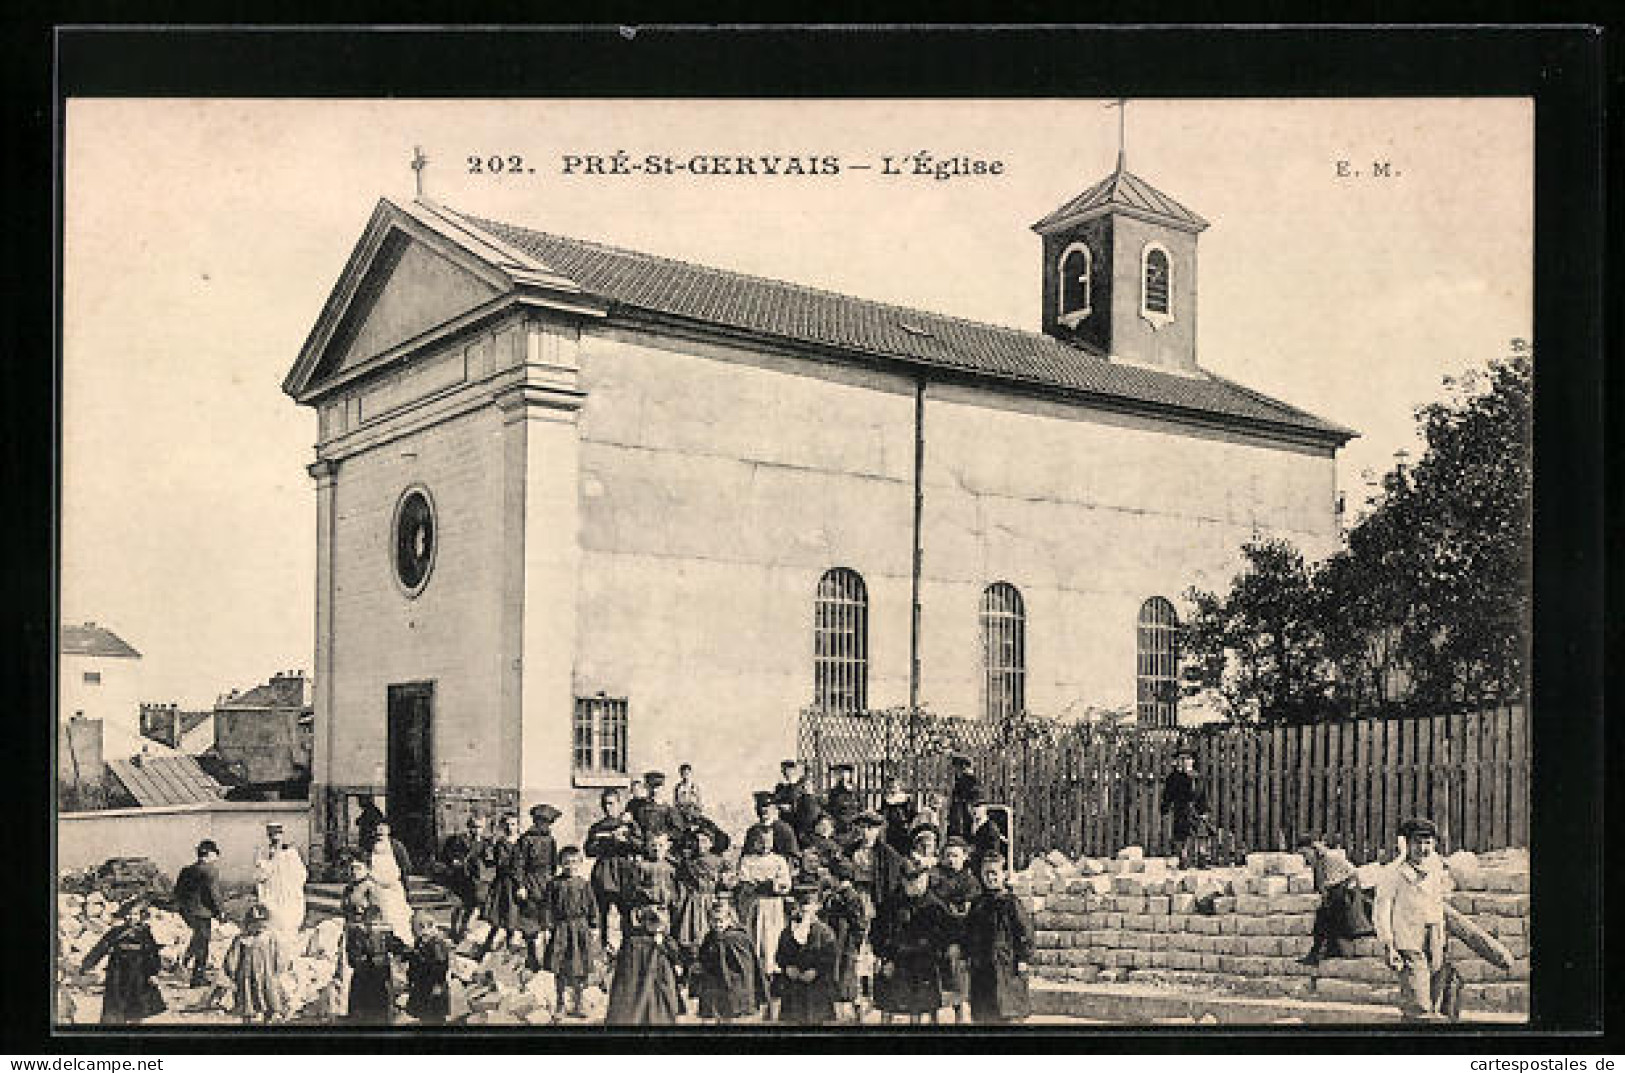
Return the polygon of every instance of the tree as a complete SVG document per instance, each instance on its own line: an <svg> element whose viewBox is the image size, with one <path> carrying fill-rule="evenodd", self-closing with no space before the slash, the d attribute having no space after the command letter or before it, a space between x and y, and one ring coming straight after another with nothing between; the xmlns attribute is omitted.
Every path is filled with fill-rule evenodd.
<svg viewBox="0 0 1625 1073"><path fill-rule="evenodd" d="M1244 566L1224 596L1193 590L1186 596L1194 608L1181 632L1188 689L1212 692L1232 719L1307 720L1388 707L1431 712L1519 700L1525 692L1530 615L1532 362L1525 347L1514 344L1514 354L1460 380L1446 380L1447 397L1416 412L1425 451L1414 468L1399 464L1384 477L1374 509L1347 533L1345 548L1312 568L1286 541L1253 541L1242 547Z"/></svg>

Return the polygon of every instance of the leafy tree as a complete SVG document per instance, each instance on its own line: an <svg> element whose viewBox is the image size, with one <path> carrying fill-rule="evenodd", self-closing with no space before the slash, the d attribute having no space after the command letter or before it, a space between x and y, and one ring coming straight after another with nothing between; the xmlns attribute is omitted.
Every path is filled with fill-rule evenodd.
<svg viewBox="0 0 1625 1073"><path fill-rule="evenodd" d="M1384 477L1374 509L1347 533L1345 548L1312 568L1284 541L1254 541L1242 547L1244 566L1225 595L1192 590L1181 646L1188 692L1213 694L1232 720L1309 720L1388 707L1428 711L1514 701L1525 693L1530 613L1532 360L1517 343L1514 354L1460 380L1446 380L1447 398L1420 408L1416 415L1426 450L1413 468L1399 464Z"/></svg>

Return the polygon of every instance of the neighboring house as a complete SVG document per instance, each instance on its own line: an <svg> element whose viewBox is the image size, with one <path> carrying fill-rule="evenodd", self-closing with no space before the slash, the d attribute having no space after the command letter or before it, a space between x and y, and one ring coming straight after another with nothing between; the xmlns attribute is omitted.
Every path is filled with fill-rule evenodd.
<svg viewBox="0 0 1625 1073"><path fill-rule="evenodd" d="M141 704L140 713L141 732L145 737L189 755L198 755L208 750L214 744L215 726L215 714L214 710L182 711L175 703L163 704Z"/></svg>
<svg viewBox="0 0 1625 1073"><path fill-rule="evenodd" d="M161 750L163 746L150 746L148 751L136 753L128 758L110 761L108 765L110 790L108 807L119 808L152 807L210 802L224 798L225 788L202 769L196 757Z"/></svg>
<svg viewBox="0 0 1625 1073"><path fill-rule="evenodd" d="M123 749L139 749L140 733L141 653L110 629L91 621L76 625L63 624L60 630L58 712L59 720L78 718L101 721L108 732L104 736L104 754L107 760L131 755ZM113 727L125 730L128 734L113 734Z"/></svg>
<svg viewBox="0 0 1625 1073"><path fill-rule="evenodd" d="M217 700L213 713L213 754L230 774L234 782L242 786L294 789L302 796L310 777L312 761L312 703L310 682L303 671L285 671L272 676L268 682L242 692L235 691Z"/></svg>
<svg viewBox="0 0 1625 1073"><path fill-rule="evenodd" d="M597 791L648 767L693 763L719 806L740 811L795 747L801 708L859 712L925 699L942 714L1055 713L1082 699L1164 725L1177 719L1175 598L1192 586L1218 587L1232 575L1248 538L1279 535L1314 553L1336 547L1335 457L1352 432L1204 370L1196 358L1197 238L1208 223L1118 164L1117 170L1033 226L1042 238L1033 332L988 325L479 219L427 201L379 203L283 387L317 415L317 569L313 847L343 839L360 794L384 795L397 834L419 853L470 807L513 809L545 799L565 809L576 829L596 812ZM895 270L930 270L928 233Z"/></svg>

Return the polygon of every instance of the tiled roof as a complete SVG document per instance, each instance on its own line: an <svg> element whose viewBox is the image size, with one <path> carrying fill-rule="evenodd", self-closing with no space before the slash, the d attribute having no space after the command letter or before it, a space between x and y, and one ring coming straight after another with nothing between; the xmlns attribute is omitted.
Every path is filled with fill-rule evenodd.
<svg viewBox="0 0 1625 1073"><path fill-rule="evenodd" d="M195 757L183 755L171 756L147 756L107 761L109 770L140 807L197 803L217 800L224 795L224 788L202 769Z"/></svg>
<svg viewBox="0 0 1625 1073"><path fill-rule="evenodd" d="M1056 228L1082 217L1116 207L1156 217L1184 230L1199 231L1209 226L1207 221L1120 166L1116 171L1033 225L1033 230L1043 232Z"/></svg>
<svg viewBox="0 0 1625 1073"><path fill-rule="evenodd" d="M278 708L301 707L307 704L307 679L300 677L276 677L269 682L224 699L219 706L229 708L258 707L274 707Z"/></svg>
<svg viewBox="0 0 1625 1073"><path fill-rule="evenodd" d="M575 282L583 290L620 306L863 355L904 360L1018 384L1054 389L1095 399L1117 400L1292 429L1340 443L1353 433L1303 411L1211 375L1184 376L1121 363L1044 335L863 299L801 285L728 271L473 217L464 219Z"/></svg>
<svg viewBox="0 0 1625 1073"><path fill-rule="evenodd" d="M66 654L91 656L140 658L140 653L110 630L94 623L87 623L79 625L62 624L60 635L61 654Z"/></svg>

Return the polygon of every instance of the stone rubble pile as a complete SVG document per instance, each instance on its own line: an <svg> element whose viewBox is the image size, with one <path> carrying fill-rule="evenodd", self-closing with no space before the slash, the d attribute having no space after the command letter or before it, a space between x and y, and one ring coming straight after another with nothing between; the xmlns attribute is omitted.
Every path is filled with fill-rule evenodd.
<svg viewBox="0 0 1625 1073"><path fill-rule="evenodd" d="M1176 858L1146 857L1140 847L1128 847L1111 858L1070 858L1052 850L1015 875L1011 885L1033 912L1037 930L1034 974L1040 981L1128 981L1255 995L1394 1005L1397 987L1374 938L1358 940L1355 958L1324 960L1312 967L1297 960L1309 952L1315 911L1320 902L1308 864L1298 853L1251 853L1244 866L1181 871ZM1516 959L1507 973L1478 958L1461 943L1452 940L1448 955L1464 977L1463 1009L1527 1012L1529 883L1528 854L1514 850L1484 855L1457 853L1445 858L1457 887L1450 903L1504 943ZM1372 886L1384 865L1377 863L1359 867L1362 885Z"/></svg>

